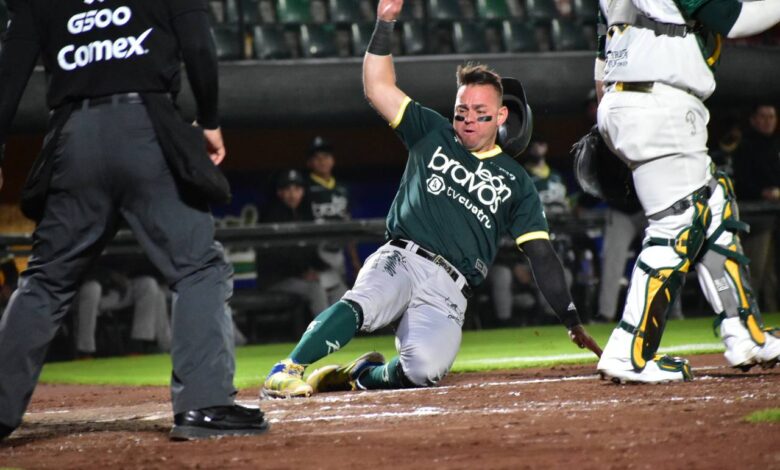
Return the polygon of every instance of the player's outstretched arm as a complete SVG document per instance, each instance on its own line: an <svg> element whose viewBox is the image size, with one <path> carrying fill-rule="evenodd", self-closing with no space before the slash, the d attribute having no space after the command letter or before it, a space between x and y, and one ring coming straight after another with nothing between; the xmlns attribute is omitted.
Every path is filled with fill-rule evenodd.
<svg viewBox="0 0 780 470"><path fill-rule="evenodd" d="M718 0L705 3L694 12L687 12L693 14L695 18L712 31L725 35L730 38L738 38L750 36L764 32L780 22L780 0L768 0L757 2L743 2L736 0Z"/></svg>
<svg viewBox="0 0 780 470"><path fill-rule="evenodd" d="M363 82L365 96L369 102L386 121L392 122L395 118L403 103L406 96L397 86L395 72L391 52L392 29L403 5L403 0L380 0L377 9L377 24L364 58L363 67Z"/></svg>
<svg viewBox="0 0 780 470"><path fill-rule="evenodd" d="M525 253L529 259L534 277L538 286L545 298L561 321L566 327L569 332L570 339L581 348L587 348L600 357L602 350L595 341L585 331L573 302L566 283L563 268L549 240L545 239L533 239L523 243L519 246Z"/></svg>

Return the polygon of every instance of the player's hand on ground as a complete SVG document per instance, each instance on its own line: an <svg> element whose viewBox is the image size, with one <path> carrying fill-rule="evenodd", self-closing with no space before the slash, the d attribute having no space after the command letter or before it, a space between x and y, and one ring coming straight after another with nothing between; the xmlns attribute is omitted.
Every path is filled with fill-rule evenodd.
<svg viewBox="0 0 780 470"><path fill-rule="evenodd" d="M377 9L377 19L385 21L395 21L399 15L403 5L403 0L380 0Z"/></svg>
<svg viewBox="0 0 780 470"><path fill-rule="evenodd" d="M569 336L572 341L581 348L587 348L600 358L603 351L593 338L587 333L582 325L576 325L568 331Z"/></svg>
<svg viewBox="0 0 780 470"><path fill-rule="evenodd" d="M218 129L203 129L205 139L206 139L207 150L210 158L215 165L219 165L223 160L226 154L226 150L224 144L221 129L217 128Z"/></svg>

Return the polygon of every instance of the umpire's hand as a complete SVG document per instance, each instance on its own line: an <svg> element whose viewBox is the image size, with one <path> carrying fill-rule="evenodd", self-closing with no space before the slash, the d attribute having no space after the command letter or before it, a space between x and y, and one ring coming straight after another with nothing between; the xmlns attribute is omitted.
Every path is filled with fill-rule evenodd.
<svg viewBox="0 0 780 470"><path fill-rule="evenodd" d="M219 165L225 157L226 151L223 140L221 129L217 128L218 129L203 129L204 135L206 141L208 154L210 158L215 165Z"/></svg>
<svg viewBox="0 0 780 470"><path fill-rule="evenodd" d="M581 348L587 348L600 358L602 353L602 350L593 338L587 333L582 325L576 325L569 330L568 333L571 340Z"/></svg>
<svg viewBox="0 0 780 470"><path fill-rule="evenodd" d="M395 21L399 15L403 5L403 0L380 0L377 7L377 19L384 21Z"/></svg>

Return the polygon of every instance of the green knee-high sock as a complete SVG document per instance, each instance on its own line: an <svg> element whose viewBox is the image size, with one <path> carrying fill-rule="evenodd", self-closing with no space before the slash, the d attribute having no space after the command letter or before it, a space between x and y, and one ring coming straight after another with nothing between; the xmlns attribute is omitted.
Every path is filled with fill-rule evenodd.
<svg viewBox="0 0 780 470"><path fill-rule="evenodd" d="M355 336L360 324L362 313L357 305L344 300L337 302L317 316L311 323L290 355L291 359L300 364L308 365L342 348Z"/></svg>
<svg viewBox="0 0 780 470"><path fill-rule="evenodd" d="M399 357L396 356L384 365L371 368L362 374L358 380L359 386L366 389L389 389L406 388L403 379Z"/></svg>

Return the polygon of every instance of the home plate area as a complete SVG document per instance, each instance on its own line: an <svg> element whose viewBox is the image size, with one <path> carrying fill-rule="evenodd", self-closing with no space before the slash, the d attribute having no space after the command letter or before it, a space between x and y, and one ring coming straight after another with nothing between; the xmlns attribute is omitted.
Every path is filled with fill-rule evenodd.
<svg viewBox="0 0 780 470"><path fill-rule="evenodd" d="M727 368L721 354L690 356L696 377L694 382L652 385L618 385L598 379L593 364L451 375L436 387L425 389L331 393L305 399L256 401L256 389L241 390L237 399L243 405L261 407L272 424L270 432L263 436L173 443L166 437L172 423L166 387L132 387L39 385L22 427L0 445L0 467L59 468L323 468L478 468L641 468L780 468L780 422L750 423L744 418L754 411L780 407L780 368L742 372Z"/></svg>

